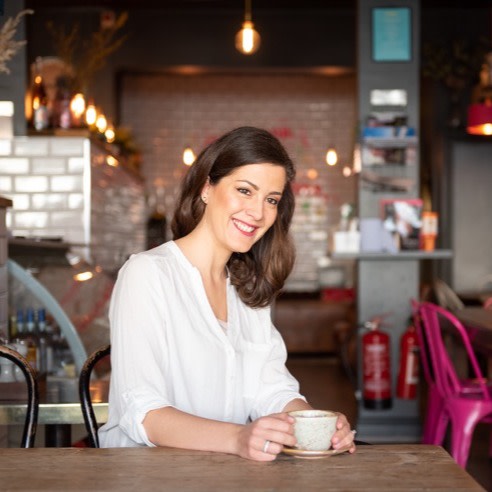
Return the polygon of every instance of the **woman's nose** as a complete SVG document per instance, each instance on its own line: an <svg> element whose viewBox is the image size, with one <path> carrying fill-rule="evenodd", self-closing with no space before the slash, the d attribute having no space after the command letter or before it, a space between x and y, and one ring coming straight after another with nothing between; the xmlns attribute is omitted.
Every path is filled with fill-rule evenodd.
<svg viewBox="0 0 492 492"><path fill-rule="evenodd" d="M263 216L264 210L264 204L263 200L260 199L256 200L257 199L250 201L247 208L247 212L250 216L256 220L260 220Z"/></svg>

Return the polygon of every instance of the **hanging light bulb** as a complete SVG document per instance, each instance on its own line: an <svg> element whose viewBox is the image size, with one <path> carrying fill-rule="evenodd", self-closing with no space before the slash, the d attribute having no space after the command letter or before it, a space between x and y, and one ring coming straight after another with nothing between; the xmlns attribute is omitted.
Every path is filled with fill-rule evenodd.
<svg viewBox="0 0 492 492"><path fill-rule="evenodd" d="M95 123L96 127L100 133L104 133L106 131L107 127L107 120L104 114L102 114L102 113L98 115Z"/></svg>
<svg viewBox="0 0 492 492"><path fill-rule="evenodd" d="M236 34L235 43L236 49L246 55L254 54L259 48L261 40L260 36L254 28L254 25L252 21L251 10L251 0L245 0L245 12L244 21L242 25L242 29Z"/></svg>
<svg viewBox="0 0 492 492"><path fill-rule="evenodd" d="M183 163L188 166L191 166L194 162L196 157L191 147L186 147L183 152Z"/></svg>
<svg viewBox="0 0 492 492"><path fill-rule="evenodd" d="M332 147L330 147L327 152L326 155L326 161L327 165L332 166L336 165L338 160L338 156L336 150Z"/></svg>
<svg viewBox="0 0 492 492"><path fill-rule="evenodd" d="M113 143L115 139L116 136L114 128L112 124L109 124L107 128L104 133L106 139L108 143Z"/></svg>
<svg viewBox="0 0 492 492"><path fill-rule="evenodd" d="M95 106L93 102L89 102L86 109L85 116L86 123L90 126L92 126L95 124L97 117L97 111Z"/></svg>

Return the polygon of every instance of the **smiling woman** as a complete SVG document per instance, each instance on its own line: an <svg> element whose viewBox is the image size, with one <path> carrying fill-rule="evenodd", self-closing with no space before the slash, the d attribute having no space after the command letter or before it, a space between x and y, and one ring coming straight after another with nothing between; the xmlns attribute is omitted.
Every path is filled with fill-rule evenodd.
<svg viewBox="0 0 492 492"><path fill-rule="evenodd" d="M312 408L299 392L299 386L285 366L287 355L284 342L271 321L270 306L292 269L295 254L288 231L295 205L291 185L295 174L294 165L280 142L267 131L252 127L241 127L227 133L203 150L185 176L172 225L174 240L130 258L120 271L113 295L110 312L112 355L112 373L108 423L99 430L102 447L129 446L167 446L232 453L252 460L271 461L287 446L295 446L294 420L287 412ZM330 442L334 449L355 451L353 434L345 417L338 415L336 432Z"/></svg>
<svg viewBox="0 0 492 492"><path fill-rule="evenodd" d="M249 173L244 169L252 169L251 164L270 164L264 168L257 167L253 168L259 174L251 179L259 181L254 185L264 188L261 194L250 185L248 190L240 189L249 197L248 202L254 201L266 193L281 193L281 198L275 208L275 220L270 226L262 229L263 240L254 242L247 251L230 251L226 261L232 284L236 286L243 301L252 307L265 306L271 302L281 288L292 268L294 260L294 248L288 232L294 209L295 202L291 184L295 176L295 169L292 161L278 139L265 130L252 127L241 127L228 133L203 150L185 178L172 226L175 239L179 239L189 234L198 226L206 210L206 206L202 199L203 193L216 188L223 178L238 179L229 177L236 171L245 175L244 180ZM274 188L268 189L264 181L267 175L273 182L268 185ZM273 179L277 175L278 183ZM274 197L269 195L270 202Z"/></svg>

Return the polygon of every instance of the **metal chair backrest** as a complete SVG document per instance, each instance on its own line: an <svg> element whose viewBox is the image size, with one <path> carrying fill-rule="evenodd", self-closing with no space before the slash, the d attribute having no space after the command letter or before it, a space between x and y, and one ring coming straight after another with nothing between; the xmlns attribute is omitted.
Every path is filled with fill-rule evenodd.
<svg viewBox="0 0 492 492"><path fill-rule="evenodd" d="M37 427L39 407L39 390L35 371L24 357L17 351L5 345L0 345L0 357L5 358L11 361L19 367L24 376L26 381L28 393L26 415L21 443L21 447L26 448L30 448L34 447Z"/></svg>
<svg viewBox="0 0 492 492"><path fill-rule="evenodd" d="M451 313L445 309L431 303L424 302L420 306L420 311L430 351L433 373L438 390L446 397L457 395L466 392L467 388L459 377L448 353L442 331L446 329L454 335L454 339L461 343L466 352L469 365L475 384L475 394L482 394L483 399L490 400L490 396L486 384L486 380L482 373L467 332L461 322Z"/></svg>
<svg viewBox="0 0 492 492"><path fill-rule="evenodd" d="M411 302L413 322L416 329L417 335L419 342L419 349L420 359L423 370L425 381L430 385L434 383L434 379L430 362L430 349L426 337L425 333L422 327L422 323L420 311L420 303L412 298Z"/></svg>
<svg viewBox="0 0 492 492"><path fill-rule="evenodd" d="M105 357L110 355L111 351L111 345L106 345L92 353L87 359L82 368L79 378L79 392L81 407L86 429L89 435L89 439L92 447L99 448L98 430L98 426L93 407L90 391L90 384L92 372L97 363Z"/></svg>

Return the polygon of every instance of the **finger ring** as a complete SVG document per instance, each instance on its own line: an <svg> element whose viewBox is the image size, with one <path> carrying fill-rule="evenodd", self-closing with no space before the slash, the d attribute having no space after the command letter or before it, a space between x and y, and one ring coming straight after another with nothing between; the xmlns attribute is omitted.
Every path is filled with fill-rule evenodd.
<svg viewBox="0 0 492 492"><path fill-rule="evenodd" d="M263 453L267 453L268 448L270 444L270 440L266 440L263 447Z"/></svg>

